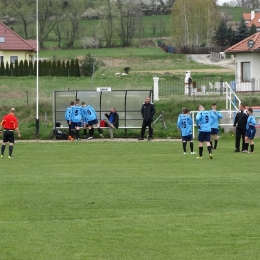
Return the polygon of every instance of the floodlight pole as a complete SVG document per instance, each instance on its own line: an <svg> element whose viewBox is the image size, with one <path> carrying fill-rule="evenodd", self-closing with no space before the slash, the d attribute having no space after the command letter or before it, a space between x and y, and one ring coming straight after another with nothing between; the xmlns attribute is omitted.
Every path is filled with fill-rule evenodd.
<svg viewBox="0 0 260 260"><path fill-rule="evenodd" d="M38 43L39 39L38 24L38 0L36 0L36 130L35 135L37 139L39 135L39 65L39 48Z"/></svg>

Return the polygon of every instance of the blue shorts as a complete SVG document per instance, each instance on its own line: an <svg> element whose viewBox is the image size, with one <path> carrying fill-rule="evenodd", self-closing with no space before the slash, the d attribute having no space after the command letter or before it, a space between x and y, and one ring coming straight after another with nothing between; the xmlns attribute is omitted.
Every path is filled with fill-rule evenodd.
<svg viewBox="0 0 260 260"><path fill-rule="evenodd" d="M89 123L87 123L89 127L90 126L98 124L98 120L96 119L92 120L87 122Z"/></svg>
<svg viewBox="0 0 260 260"><path fill-rule="evenodd" d="M254 139L256 131L256 129L254 128L250 129L250 128L246 131L246 135L244 136L249 137L247 138L251 140Z"/></svg>
<svg viewBox="0 0 260 260"><path fill-rule="evenodd" d="M198 141L201 142L210 142L210 138L211 132L199 132L198 137Z"/></svg>
<svg viewBox="0 0 260 260"><path fill-rule="evenodd" d="M71 122L71 129L75 129L77 127L81 127L82 126L82 122Z"/></svg>
<svg viewBox="0 0 260 260"><path fill-rule="evenodd" d="M192 141L193 139L192 133L191 135L186 136L182 136L182 140L183 142L186 141L187 142L188 141Z"/></svg>
<svg viewBox="0 0 260 260"><path fill-rule="evenodd" d="M211 135L215 135L219 134L219 129L217 128L211 128Z"/></svg>

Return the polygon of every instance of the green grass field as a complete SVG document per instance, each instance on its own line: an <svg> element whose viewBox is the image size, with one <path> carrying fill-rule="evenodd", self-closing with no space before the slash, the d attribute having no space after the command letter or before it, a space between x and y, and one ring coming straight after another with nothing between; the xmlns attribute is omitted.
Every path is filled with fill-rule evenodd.
<svg viewBox="0 0 260 260"><path fill-rule="evenodd" d="M234 139L219 139L219 147L214 153L214 159L210 160L205 150L203 160L196 160L194 155L183 155L180 142L137 142L23 143L16 143L14 151L15 159L2 159L0 163L0 260L22 260L35 259L39 260L104 259L224 259L259 259L260 240L259 236L260 228L259 222L260 216L259 174L258 149L260 142L256 139L256 154L233 154ZM199 150L195 141L195 151Z"/></svg>

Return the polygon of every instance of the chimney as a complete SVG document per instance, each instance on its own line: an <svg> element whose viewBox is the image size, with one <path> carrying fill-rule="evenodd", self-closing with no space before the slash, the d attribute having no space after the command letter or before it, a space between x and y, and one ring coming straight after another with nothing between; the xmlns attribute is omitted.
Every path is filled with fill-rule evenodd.
<svg viewBox="0 0 260 260"><path fill-rule="evenodd" d="M255 15L255 11L253 11L255 10L251 11L251 21L254 19Z"/></svg>

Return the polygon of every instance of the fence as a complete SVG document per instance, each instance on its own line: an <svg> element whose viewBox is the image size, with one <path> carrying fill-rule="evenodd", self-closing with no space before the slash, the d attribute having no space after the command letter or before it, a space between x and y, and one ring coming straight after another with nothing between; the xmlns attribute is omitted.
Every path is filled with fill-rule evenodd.
<svg viewBox="0 0 260 260"><path fill-rule="evenodd" d="M177 78L173 78L169 80L161 80L160 78L159 85L159 96L164 97L162 96L179 95L184 95L185 91L185 88L190 88L189 94L194 95L206 95L215 94L220 95L225 93L226 91L225 85L223 85L223 82L230 82L234 81L234 78L232 77L218 78L220 77L206 77L198 79L193 78L194 81L196 81L196 88L193 88L191 84L191 86L187 85L184 84L184 77L181 77Z"/></svg>

